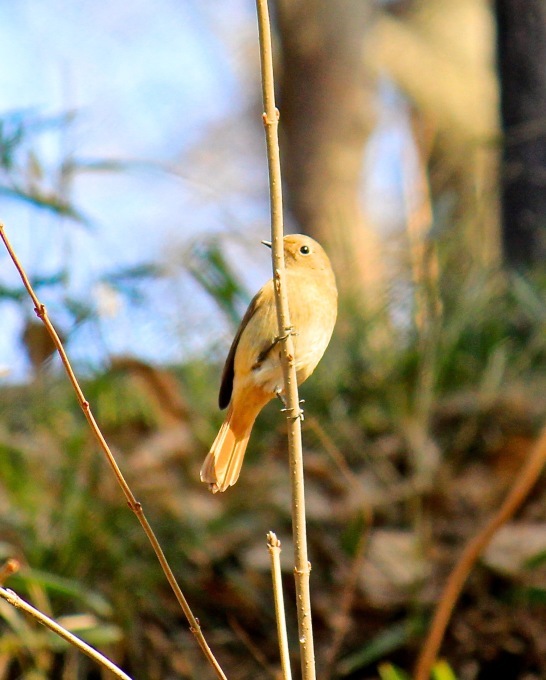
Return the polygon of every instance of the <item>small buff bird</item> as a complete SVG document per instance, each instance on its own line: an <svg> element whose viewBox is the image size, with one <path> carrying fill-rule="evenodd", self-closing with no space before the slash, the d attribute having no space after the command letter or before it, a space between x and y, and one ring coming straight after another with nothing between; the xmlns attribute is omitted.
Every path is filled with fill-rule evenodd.
<svg viewBox="0 0 546 680"><path fill-rule="evenodd" d="M200 477L213 493L222 492L237 482L253 425L258 414L269 401L283 392L283 380L273 279L263 286L250 303L233 341L224 366L219 395L219 405L221 409L227 408L226 418L201 468ZM328 257L321 246L307 235L286 235L283 240L287 288L291 323L294 330L293 340L298 385L312 374L330 341L337 315L337 290L334 274Z"/></svg>

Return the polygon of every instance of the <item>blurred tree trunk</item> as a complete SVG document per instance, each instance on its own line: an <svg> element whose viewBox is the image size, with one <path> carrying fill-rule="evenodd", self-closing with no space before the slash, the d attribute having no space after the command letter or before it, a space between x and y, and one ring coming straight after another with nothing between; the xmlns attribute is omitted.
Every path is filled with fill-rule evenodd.
<svg viewBox="0 0 546 680"><path fill-rule="evenodd" d="M495 0L498 36L498 64L501 86L501 105L502 125L505 137L502 172L502 215L504 252L506 260L510 265L519 266L543 263L546 256L546 3L542 0Z"/></svg>
<svg viewBox="0 0 546 680"><path fill-rule="evenodd" d="M413 104L415 119L427 132L424 147L419 139L415 140L428 171L432 202L436 209L436 230L447 229L455 235L456 250L460 259L480 267L497 265L500 255L500 242L498 184L498 150L494 143L498 136L498 92L495 68L494 23L489 0L415 0L401 4L396 14L385 11L380 13L367 47L367 58L380 71L386 71Z"/></svg>
<svg viewBox="0 0 546 680"><path fill-rule="evenodd" d="M280 56L281 63L277 73L279 97L283 176L287 189L287 205L301 230L324 243L332 257L336 270L345 274L339 281L345 292L357 292L360 297L377 302L383 279L379 240L366 223L361 204L362 173L365 144L373 124L372 88L363 57L364 41L373 13L371 0L345 0L341 3L330 0L276 0L276 22L281 45Z"/></svg>

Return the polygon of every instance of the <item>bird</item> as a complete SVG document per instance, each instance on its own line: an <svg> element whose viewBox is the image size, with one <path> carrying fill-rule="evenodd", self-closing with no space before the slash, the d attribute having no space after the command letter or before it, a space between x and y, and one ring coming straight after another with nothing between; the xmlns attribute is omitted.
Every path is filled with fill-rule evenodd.
<svg viewBox="0 0 546 680"><path fill-rule="evenodd" d="M235 335L226 359L222 374L218 401L220 409L227 409L226 417L201 468L200 477L213 493L222 492L237 482L252 429L257 416L266 404L276 396L283 398L284 386L281 359L281 350L275 300L274 282L271 278L252 299ZM309 236L300 234L289 234L283 240L286 285L298 385L303 383L313 372L327 348L336 322L338 297L335 276L328 257L320 244ZM263 241L264 245L271 247L271 243Z"/></svg>

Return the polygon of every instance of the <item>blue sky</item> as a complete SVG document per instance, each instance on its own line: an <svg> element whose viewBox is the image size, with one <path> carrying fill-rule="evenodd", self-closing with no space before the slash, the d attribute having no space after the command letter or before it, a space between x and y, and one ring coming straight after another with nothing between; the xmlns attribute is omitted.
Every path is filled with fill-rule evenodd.
<svg viewBox="0 0 546 680"><path fill-rule="evenodd" d="M269 259L259 244L269 228L265 147L259 117L259 69L254 0L109 0L108 4L82 0L5 0L0 2L0 115L23 108L44 116L74 110L77 118L66 132L42 135L36 142L40 164L54 177L63 156L82 162L103 159L152 163L156 169L139 168L127 173L81 173L71 182L70 198L90 220L87 228L2 198L0 215L21 258L31 274L46 274L67 265L70 275L67 289L44 292L45 301L60 324L67 323L62 304L63 293L91 303L102 313L94 328L84 326L72 333L68 348L76 362L98 364L110 354L136 354L153 361L178 361L206 345L223 351L227 342L226 323L210 301L184 273L183 261L190 243L211 234L222 234L229 254L242 262L245 282L251 292L269 276ZM369 147L367 163L375 169L368 177L364 196L369 206L379 205L395 214L397 206L384 198L398 181L396 165L404 134L397 101L388 112L389 95L382 97L388 106ZM162 263L171 276L144 291L146 304L137 308L96 283L103 272L142 262ZM10 303L0 304L3 331L0 335L0 367L9 367L11 380L24 377L26 370L17 338L23 322L19 308ZM14 272L4 253L0 251L0 283L16 284Z"/></svg>
<svg viewBox="0 0 546 680"><path fill-rule="evenodd" d="M137 353L154 360L177 360L204 340L182 336L176 314L193 310L199 318L215 313L214 308L182 274L180 259L187 244L205 233L241 230L266 219L267 195L255 201L240 191L248 184L266 189L265 156L261 168L236 127L228 125L248 106L248 88L257 54L254 41L254 3L241 0L218 2L163 0L111 0L104 4L83 0L22 0L0 3L0 114L24 108L46 116L74 109L78 115L67 133L43 135L37 142L40 162L54 172L64 154L78 160L106 159L149 162L170 167L170 172L140 169L127 173L83 173L74 180L70 192L71 199L90 219L88 229L7 200L0 201L3 222L21 258L32 274L53 272L64 262L70 262L70 294L91 300L97 294L99 308L105 292L93 287L101 272L142 262L166 262L172 274L171 282L156 284L151 292L165 302L153 310L133 308L118 299L117 314L101 319L99 343L96 332L74 338L71 349L76 358L98 360L106 349L110 353ZM5 326L0 338L0 366L10 366L12 379L25 373L16 337L22 322L18 310L8 302L0 310ZM16 280L4 254L0 253L0 280L13 285ZM213 342L224 334L225 328L220 318L208 336ZM56 292L50 290L52 308L62 316L62 309ZM268 259L249 268L251 282ZM229 164L229 146L238 163ZM222 140L222 149L214 146L215 135ZM244 245L233 242L235 252Z"/></svg>

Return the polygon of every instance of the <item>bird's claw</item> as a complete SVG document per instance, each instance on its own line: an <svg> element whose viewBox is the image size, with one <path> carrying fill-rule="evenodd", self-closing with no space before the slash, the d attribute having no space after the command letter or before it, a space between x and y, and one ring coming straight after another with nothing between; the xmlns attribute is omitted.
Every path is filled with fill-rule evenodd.
<svg viewBox="0 0 546 680"><path fill-rule="evenodd" d="M297 331L295 330L294 326L289 326L284 329L284 335L281 335L276 338L275 343L286 340L290 335L294 336L298 335Z"/></svg>
<svg viewBox="0 0 546 680"><path fill-rule="evenodd" d="M281 402L285 408L281 409L281 412L286 410L286 401L281 388L277 388L275 391L275 395Z"/></svg>
<svg viewBox="0 0 546 680"><path fill-rule="evenodd" d="M277 388L275 391L275 396L280 400L284 407L281 409L281 413L287 413L295 410L292 408L288 408L285 396L282 392L281 388ZM303 423L304 417L304 411L300 407L297 414L290 417L294 419L300 418ZM298 403L300 405L305 403L305 399L300 399Z"/></svg>

